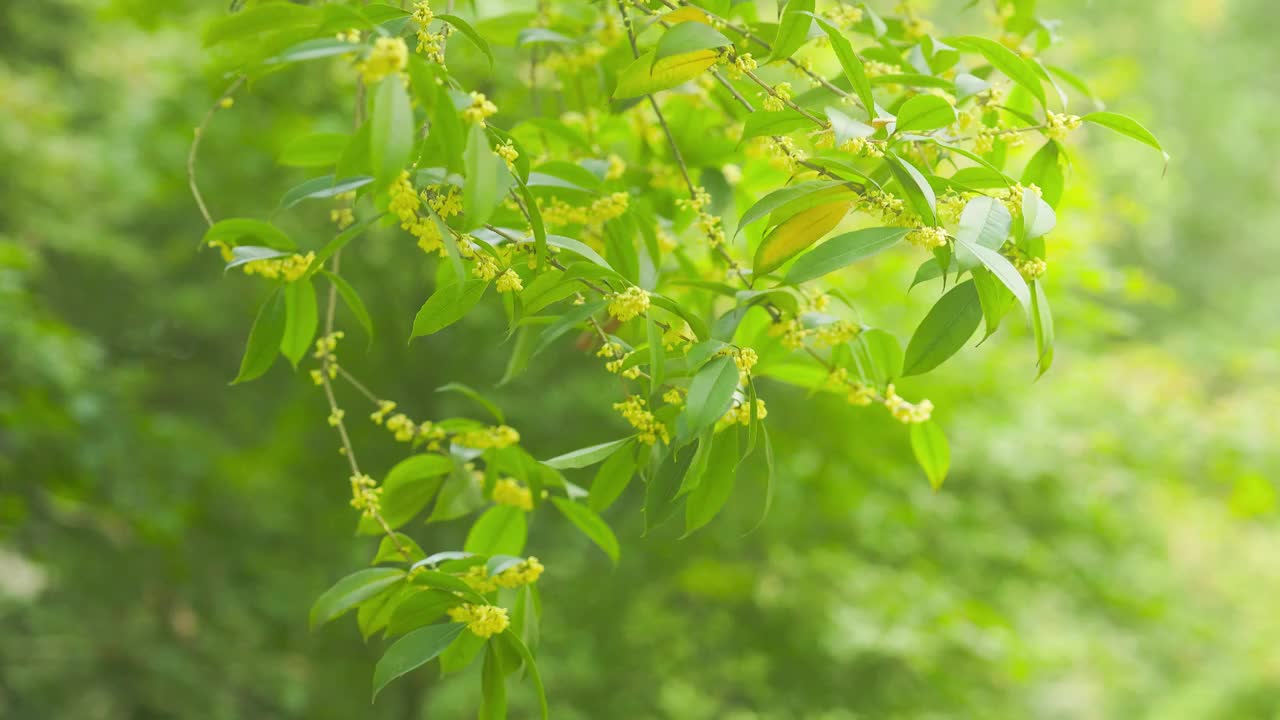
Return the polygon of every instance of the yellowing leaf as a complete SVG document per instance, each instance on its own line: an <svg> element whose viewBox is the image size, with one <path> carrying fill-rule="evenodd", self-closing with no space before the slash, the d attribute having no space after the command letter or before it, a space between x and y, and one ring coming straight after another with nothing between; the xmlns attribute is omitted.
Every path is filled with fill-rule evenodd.
<svg viewBox="0 0 1280 720"><path fill-rule="evenodd" d="M757 250L754 261L754 273L758 275L770 272L804 249L810 246L837 226L851 208L853 202L837 202L818 206L796 214L780 224L764 238Z"/></svg>
<svg viewBox="0 0 1280 720"><path fill-rule="evenodd" d="M614 99L622 99L642 96L678 86L698 76L716 62L717 54L715 50L701 50L694 52L680 54L654 61L655 53L651 51L636 59L619 73L617 86L613 95Z"/></svg>
<svg viewBox="0 0 1280 720"><path fill-rule="evenodd" d="M691 6L686 6L670 12L662 17L663 21L673 25L681 22L690 21L700 22L706 24L711 24L709 19L704 11L699 8Z"/></svg>

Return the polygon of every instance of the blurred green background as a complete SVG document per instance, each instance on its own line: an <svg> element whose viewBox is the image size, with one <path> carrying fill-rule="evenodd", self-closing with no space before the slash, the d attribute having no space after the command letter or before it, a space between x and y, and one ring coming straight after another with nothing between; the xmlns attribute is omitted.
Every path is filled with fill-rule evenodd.
<svg viewBox="0 0 1280 720"><path fill-rule="evenodd" d="M1280 293L1271 277L1280 264L1280 76L1274 72L1276 7L1268 0L1148 0L1120 3L1043 0L1041 13L1064 19L1062 49L1101 96L1154 129L1174 157L1166 176L1151 150L1097 130L1075 138L1074 190L1050 243L1059 341L1057 366L1035 383L1028 332L1014 328L907 388L936 402L956 456L944 491L934 495L912 460L902 427L878 414L765 381L782 480L766 525L747 535L759 512L759 477L747 475L722 518L687 541L672 531L641 539L637 497L629 495L608 514L624 544L618 569L569 527L542 516L530 550L548 564L541 662L557 720L677 718L683 720L986 718L1280 719L1280 537L1276 487L1280 460ZM193 128L222 85L201 54L199 28L227 3L166 0L50 0L0 5L0 718L470 718L476 679L417 672L368 705L370 674L380 648L362 643L352 621L308 632L305 612L319 591L372 556L372 540L352 541L346 482L319 394L278 365L263 381L228 389L261 287L194 249L204 227L185 189L184 159ZM488 388L501 376L506 354L482 320L406 348L403 342L430 270L400 264L386 242L358 243L351 277L383 325L371 353L348 352L343 361L427 418L467 410L431 389L453 379ZM281 192L305 177L272 161L292 133L342 121L330 77L312 72L267 78L216 120L200 172L215 215L267 215ZM609 391L593 360L568 347L495 396L539 457L617 435L622 427L599 395ZM904 296L911 260L888 256L849 286L877 320L905 337L929 303L928 291ZM397 457L375 428L355 425L364 464L385 469ZM414 528L425 548L457 545L459 525ZM514 717L528 717L528 688L519 688Z"/></svg>

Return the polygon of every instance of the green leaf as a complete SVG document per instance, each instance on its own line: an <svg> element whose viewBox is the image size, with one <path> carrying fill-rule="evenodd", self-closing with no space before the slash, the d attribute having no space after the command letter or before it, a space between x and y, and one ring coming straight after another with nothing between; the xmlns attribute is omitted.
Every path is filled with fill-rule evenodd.
<svg viewBox="0 0 1280 720"><path fill-rule="evenodd" d="M991 39L975 36L964 36L946 40L948 44L959 49L979 53L994 67L1015 83L1029 91L1039 102L1043 106L1047 106L1045 93L1038 74L1024 59L1002 44Z"/></svg>
<svg viewBox="0 0 1280 720"><path fill-rule="evenodd" d="M542 461L546 465L560 470L587 467L593 465L606 459L632 440L632 436L621 439L583 448Z"/></svg>
<svg viewBox="0 0 1280 720"><path fill-rule="evenodd" d="M828 240L813 250L799 257L787 273L785 281L790 284L796 284L817 278L873 255L895 244L909 233L909 228L882 227L863 229L839 235Z"/></svg>
<svg viewBox="0 0 1280 720"><path fill-rule="evenodd" d="M969 201L963 209L956 235L957 242L979 245L992 250L997 250L1002 246L1009 234L1012 223L1012 217L1002 202L988 196L981 196Z"/></svg>
<svg viewBox="0 0 1280 720"><path fill-rule="evenodd" d="M936 197L929 183L919 171L909 162L891 153L886 153L885 159L892 173L902 189L910 206L917 212L926 225L936 226Z"/></svg>
<svg viewBox="0 0 1280 720"><path fill-rule="evenodd" d="M963 250L973 254L981 265L988 269L1013 295L1028 313L1030 312L1030 293L1025 280L1009 260L998 252L982 245L966 243L958 240L957 244Z"/></svg>
<svg viewBox="0 0 1280 720"><path fill-rule="evenodd" d="M458 321L480 302L488 285L487 281L476 279L467 279L461 282L453 282L437 289L421 308L415 318L411 337L415 337L433 334Z"/></svg>
<svg viewBox="0 0 1280 720"><path fill-rule="evenodd" d="M318 273L331 256L342 249L348 243L384 217L387 213L383 213L360 222L337 235L322 247L309 267L307 271L309 275Z"/></svg>
<svg viewBox="0 0 1280 720"><path fill-rule="evenodd" d="M251 218L232 218L217 222L208 229L203 237L202 244L207 245L214 242L222 242L232 246L243 244L241 241L247 238L258 241L261 245L278 250L289 251L296 250L296 245L287 235L269 223Z"/></svg>
<svg viewBox="0 0 1280 720"><path fill-rule="evenodd" d="M398 563L411 562L416 562L425 558L425 554L415 540L399 532L394 533L395 541L393 541L391 536L384 536L381 541L372 563L376 565L386 562Z"/></svg>
<svg viewBox="0 0 1280 720"><path fill-rule="evenodd" d="M467 583L456 576L433 570L418 570L410 580L413 584L450 592L473 604L482 604L486 602L484 597L470 587Z"/></svg>
<svg viewBox="0 0 1280 720"><path fill-rule="evenodd" d="M560 33L544 28L533 27L522 29L518 34L516 43L517 47L546 43L571 45L576 43L576 41Z"/></svg>
<svg viewBox="0 0 1280 720"><path fill-rule="evenodd" d="M443 83L436 86L436 92L432 110L428 141L440 154L440 163L450 172L462 172L464 168L463 157L465 148L468 144L465 130L448 90L448 83Z"/></svg>
<svg viewBox="0 0 1280 720"><path fill-rule="evenodd" d="M829 38L834 52L859 101L868 114L868 119L875 119L877 115L871 84L866 74L863 63L842 31L823 18L815 16L816 21Z"/></svg>
<svg viewBox="0 0 1280 720"><path fill-rule="evenodd" d="M944 99L935 95L921 94L909 98L898 110L895 133L920 132L943 128L955 122L956 118L955 109Z"/></svg>
<svg viewBox="0 0 1280 720"><path fill-rule="evenodd" d="M646 314L646 337L649 347L649 361L650 389L655 390L663 385L665 378L665 363L666 357L663 340L663 334L652 314Z"/></svg>
<svg viewBox="0 0 1280 720"><path fill-rule="evenodd" d="M1054 356L1054 331L1053 320L1049 304L1041 280L1032 281L1032 311L1033 327L1037 348L1037 357L1038 377L1043 375L1051 367Z"/></svg>
<svg viewBox="0 0 1280 720"><path fill-rule="evenodd" d="M764 275L778 268L789 259L813 244L832 230L841 222L852 206L852 202L836 202L820 205L796 214L780 224L765 237L757 248L754 258L753 271L755 275Z"/></svg>
<svg viewBox="0 0 1280 720"><path fill-rule="evenodd" d="M916 330L907 347L904 360L903 376L918 375L932 370L958 351L973 334L982 318L982 312L976 289L971 279L956 286L939 300L929 312Z"/></svg>
<svg viewBox="0 0 1280 720"><path fill-rule="evenodd" d="M1169 156L1158 140L1150 131L1135 120L1123 114L1101 111L1082 116L1081 120L1110 129L1154 148L1161 152L1167 163Z"/></svg>
<svg viewBox="0 0 1280 720"><path fill-rule="evenodd" d="M573 307L556 321L544 329L539 336L531 356L536 356L559 338L584 321L594 313L603 309L608 302L604 300L597 300Z"/></svg>
<svg viewBox="0 0 1280 720"><path fill-rule="evenodd" d="M280 351L296 369L299 362L310 348L318 326L318 310L315 290L310 278L301 278L286 285L284 291L286 313L285 326L279 347Z"/></svg>
<svg viewBox="0 0 1280 720"><path fill-rule="evenodd" d="M236 384L257 378L269 370L274 361L284 335L286 323L286 310L282 292L277 288L269 295L260 308L249 335L239 372L231 384Z"/></svg>
<svg viewBox="0 0 1280 720"><path fill-rule="evenodd" d="M278 160L282 165L293 167L319 167L335 165L349 141L349 135L342 133L315 133L295 137L282 150Z"/></svg>
<svg viewBox="0 0 1280 720"><path fill-rule="evenodd" d="M375 177L379 186L384 187L390 184L408 164L414 141L414 118L407 91L398 74L392 74L382 81L375 96L370 128L370 157Z"/></svg>
<svg viewBox="0 0 1280 720"><path fill-rule="evenodd" d="M435 389L436 393L449 392L461 394L484 408L501 424L506 424L505 415L499 407L470 386L459 382L451 382Z"/></svg>
<svg viewBox="0 0 1280 720"><path fill-rule="evenodd" d="M620 551L618 542L613 532L600 516L586 506L563 498L552 496L552 501L561 512L568 519L592 541L606 553L615 565L618 563Z"/></svg>
<svg viewBox="0 0 1280 720"><path fill-rule="evenodd" d="M464 158L466 173L464 187L464 219L468 230L483 226L487 222L506 194L511 181L511 176L504 163L491 149L486 133L479 123L473 123L470 127Z"/></svg>
<svg viewBox="0 0 1280 720"><path fill-rule="evenodd" d="M1035 184L1041 189L1043 198L1049 205L1056 207L1061 198L1065 183L1062 169L1059 163L1061 147L1057 141L1049 140L1035 153L1025 166L1021 180L1024 185Z"/></svg>
<svg viewBox="0 0 1280 720"><path fill-rule="evenodd" d="M482 666L481 679L481 704L479 712L479 720L507 720L507 705L505 679L500 656L496 652L496 641L490 640L487 644Z"/></svg>
<svg viewBox="0 0 1280 720"><path fill-rule="evenodd" d="M658 42L654 55L654 62L676 55L702 50L709 50L733 44L731 40L709 25L696 21L680 22L665 32Z"/></svg>
<svg viewBox="0 0 1280 720"><path fill-rule="evenodd" d="M341 579L319 597L311 608L309 621L312 629L333 620L403 579L406 575L404 570L396 568L371 568L358 571Z"/></svg>
<svg viewBox="0 0 1280 720"><path fill-rule="evenodd" d="M228 41L247 39L266 32L302 27L316 23L317 19L314 9L293 4L279 3L269 3L248 8L240 12L219 18L208 25L203 37L203 46L208 47Z"/></svg>
<svg viewBox="0 0 1280 720"><path fill-rule="evenodd" d="M588 507L597 512L603 512L621 495L635 474L636 464L632 444L619 449L611 455L599 468L590 487L588 499Z"/></svg>
<svg viewBox="0 0 1280 720"><path fill-rule="evenodd" d="M485 511L473 524L468 534L464 547L465 551L483 555L520 555L523 551L527 536L527 521L525 512L518 508L506 505L496 505Z"/></svg>
<svg viewBox="0 0 1280 720"><path fill-rule="evenodd" d="M1022 204L1023 224L1023 236L1027 239L1032 239L1044 236L1056 226L1056 215L1052 207L1047 203L1032 188L1025 188L1023 192Z"/></svg>
<svg viewBox="0 0 1280 720"><path fill-rule="evenodd" d="M278 54L264 60L263 64L285 64L348 54L354 54L364 49L362 45L335 38L316 38L301 42L291 46Z"/></svg>
<svg viewBox="0 0 1280 720"><path fill-rule="evenodd" d="M616 272L610 264L592 248L584 243L575 239L559 235L547 234L545 240L548 245L567 250L603 268Z"/></svg>
<svg viewBox="0 0 1280 720"><path fill-rule="evenodd" d="M442 674L454 673L464 669L469 666L484 647L485 640L471 632L465 632L455 639L440 656L440 669Z"/></svg>
<svg viewBox="0 0 1280 720"><path fill-rule="evenodd" d="M320 274L330 281L349 309L372 341L374 333L372 320L362 300L357 292L345 279L326 270L321 270Z"/></svg>
<svg viewBox="0 0 1280 720"><path fill-rule="evenodd" d="M768 216L776 209L809 195L840 186L841 183L833 181L808 181L776 190L767 194L751 206L743 215L739 221L736 233L744 228Z"/></svg>
<svg viewBox="0 0 1280 720"><path fill-rule="evenodd" d="M669 57L655 62L653 51L643 54L620 72L618 76L618 82L613 94L614 100L640 97L678 86L698 76L716 62L717 52L710 50L701 50Z"/></svg>
<svg viewBox="0 0 1280 720"><path fill-rule="evenodd" d="M936 490L942 485L948 471L950 463L949 447L944 433L937 423L930 421L912 424L910 435L911 444L916 460L925 472L932 487Z"/></svg>
<svg viewBox="0 0 1280 720"><path fill-rule="evenodd" d="M311 199L325 199L334 197L345 192L357 189L373 182L373 178L368 176L360 176L335 182L335 177L331 174L306 181L286 192L282 197L279 204L282 209L292 208L304 200Z"/></svg>
<svg viewBox="0 0 1280 720"><path fill-rule="evenodd" d="M713 436L712 446L704 474L701 480L689 494L686 505L686 536L707 524L717 515L727 500L733 489L738 462L739 434L736 426L732 426Z"/></svg>
<svg viewBox="0 0 1280 720"><path fill-rule="evenodd" d="M766 62L771 62L788 58L807 41L809 30L812 24L816 0L789 0L780 16L779 28L773 43L772 51Z"/></svg>
<svg viewBox="0 0 1280 720"><path fill-rule="evenodd" d="M990 271L982 267L975 267L972 271L972 275L983 312L985 328L984 341L996 332L1003 318L1013 306L1015 298L1002 282Z"/></svg>
<svg viewBox="0 0 1280 720"><path fill-rule="evenodd" d="M495 62L494 56L488 44L484 39L471 25L461 18L452 14L439 14L435 17L453 26L485 55L491 69Z"/></svg>
<svg viewBox="0 0 1280 720"><path fill-rule="evenodd" d="M539 673L534 657L528 648L512 630L509 628L501 634L500 638L524 660L526 670L533 685L539 701L542 720L548 720L549 713L544 686Z"/></svg>
<svg viewBox="0 0 1280 720"><path fill-rule="evenodd" d="M890 382L902 374L904 354L899 341L895 336L882 329L874 328L863 331L851 344L854 353L855 363L859 376L867 383L874 387L883 388Z"/></svg>
<svg viewBox="0 0 1280 720"><path fill-rule="evenodd" d="M739 381L739 370L730 356L720 356L707 363L691 380L685 409L683 414L687 422L685 438L695 436L705 428L710 427L729 410Z"/></svg>
<svg viewBox="0 0 1280 720"><path fill-rule="evenodd" d="M382 517L389 527L394 529L402 526L422 511L439 490L443 482L443 477L453 469L453 461L447 456L435 454L421 454L411 456L399 462L387 473L382 483ZM374 535L382 532L381 525L372 518L365 517L360 520L358 531L361 535Z"/></svg>
<svg viewBox="0 0 1280 720"><path fill-rule="evenodd" d="M289 257L292 253L262 246L244 245L238 245L232 248L232 260L225 265L224 271L228 270L261 260Z"/></svg>
<svg viewBox="0 0 1280 720"><path fill-rule="evenodd" d="M458 637L466 626L460 623L447 623L424 627L407 634L392 645L384 654L375 667L373 678L373 699L390 682L436 658Z"/></svg>
<svg viewBox="0 0 1280 720"><path fill-rule="evenodd" d="M776 112L762 110L758 110L747 116L742 134L739 142L744 142L755 137L781 135L809 126L812 121L793 108L784 108Z"/></svg>
<svg viewBox="0 0 1280 720"><path fill-rule="evenodd" d="M417 592L406 597L394 610L388 622L386 632L388 637L397 636L431 623L441 617L448 609L462 603L462 599L453 593L432 589L420 589L414 588Z"/></svg>
<svg viewBox="0 0 1280 720"><path fill-rule="evenodd" d="M848 140L870 137L876 132L875 128L852 118L835 107L826 107L825 112L832 126L837 147Z"/></svg>

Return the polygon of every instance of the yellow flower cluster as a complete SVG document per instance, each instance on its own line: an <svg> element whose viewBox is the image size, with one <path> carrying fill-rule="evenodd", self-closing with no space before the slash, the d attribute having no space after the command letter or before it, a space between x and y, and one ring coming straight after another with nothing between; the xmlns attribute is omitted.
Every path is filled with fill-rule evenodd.
<svg viewBox="0 0 1280 720"><path fill-rule="evenodd" d="M897 395L893 384L888 384L884 401L885 406L896 419L906 424L927 422L930 418L933 407L932 403L927 399L915 404L910 403Z"/></svg>
<svg viewBox="0 0 1280 720"><path fill-rule="evenodd" d="M888 193L876 190L870 190L863 195L866 211L879 216L886 225L897 225L902 224L905 218L906 211L904 202L899 198Z"/></svg>
<svg viewBox="0 0 1280 720"><path fill-rule="evenodd" d="M378 514L380 507L380 500L382 488L376 486L376 481L366 474L357 474L350 477L352 495L351 506L360 511L365 517L372 517Z"/></svg>
<svg viewBox="0 0 1280 720"><path fill-rule="evenodd" d="M403 39L396 37L381 37L376 40L373 48L365 60L358 64L357 68L366 84L376 84L386 77L404 70L408 61L408 49Z"/></svg>
<svg viewBox="0 0 1280 720"><path fill-rule="evenodd" d="M947 234L944 228L940 227L922 227L913 230L906 235L906 241L913 245L927 249L932 249L942 247L947 244Z"/></svg>
<svg viewBox="0 0 1280 720"><path fill-rule="evenodd" d="M607 158L607 166L605 174L605 180L616 180L622 178L626 171L627 165L624 159L616 154L610 154Z"/></svg>
<svg viewBox="0 0 1280 720"><path fill-rule="evenodd" d="M1074 115L1048 112L1044 135L1051 139L1058 140L1062 140L1072 131L1079 128L1081 124L1081 117Z"/></svg>
<svg viewBox="0 0 1280 720"><path fill-rule="evenodd" d="M878 158L883 157L884 153L879 144L866 138L852 138L840 144L838 149L843 152L871 158Z"/></svg>
<svg viewBox="0 0 1280 720"><path fill-rule="evenodd" d="M451 619L460 623L466 623L469 630L476 635L482 638L487 638L505 631L509 625L509 617L506 609L498 606L465 604L448 609L448 613Z"/></svg>
<svg viewBox="0 0 1280 720"><path fill-rule="evenodd" d="M873 78L886 75L897 74L898 68L888 64L872 60L864 60L864 66L865 72L868 78Z"/></svg>
<svg viewBox="0 0 1280 720"><path fill-rule="evenodd" d="M843 320L838 320L829 324L818 327L815 331L815 343L820 347L830 347L853 340L861 333L861 325Z"/></svg>
<svg viewBox="0 0 1280 720"><path fill-rule="evenodd" d="M639 396L631 395L622 402L613 404L613 408L619 411L624 418L637 430L640 441L646 444L654 445L660 437L664 444L669 442L669 434L666 426L659 422L652 413L645 408L647 402Z"/></svg>
<svg viewBox="0 0 1280 720"><path fill-rule="evenodd" d="M534 583L538 580L544 571L544 567L536 557L531 557L507 569L495 576L489 576L485 565L474 565L460 578L465 582L475 591L481 593L489 593L501 588L513 589Z"/></svg>
<svg viewBox="0 0 1280 720"><path fill-rule="evenodd" d="M679 404L683 403L683 396L679 388L673 387L665 392L662 397L663 401L669 404Z"/></svg>
<svg viewBox="0 0 1280 720"><path fill-rule="evenodd" d="M965 206L969 198L953 190L949 190L937 198L936 211L939 221L943 224L952 224L958 222Z"/></svg>
<svg viewBox="0 0 1280 720"><path fill-rule="evenodd" d="M763 107L765 111L774 112L779 112L786 108L793 95L791 85L786 82L782 82L773 87L773 92L766 92L761 94L765 96L763 102Z"/></svg>
<svg viewBox="0 0 1280 720"><path fill-rule="evenodd" d="M806 336L811 332L803 326L800 320L794 318L786 322L773 325L770 329L770 334L781 334L780 343L789 350L797 350L803 348Z"/></svg>
<svg viewBox="0 0 1280 720"><path fill-rule="evenodd" d="M1023 277L1029 281L1036 279L1044 275L1047 271L1047 263L1043 258L1034 258L1019 259L1014 262L1015 267Z"/></svg>
<svg viewBox="0 0 1280 720"><path fill-rule="evenodd" d="M295 253L288 256L251 261L241 266L246 275L258 275L268 279L281 279L287 282L293 282L305 274L315 258L315 252L309 252L305 255ZM222 252L224 259L229 261L234 258L229 247L219 241L210 242L210 247L218 247Z"/></svg>
<svg viewBox="0 0 1280 720"><path fill-rule="evenodd" d="M833 370L828 376L828 383L840 390L847 391L847 401L851 404L857 406L867 406L878 399L874 389L865 385L858 381L850 378L847 369L841 367Z"/></svg>
<svg viewBox="0 0 1280 720"><path fill-rule="evenodd" d="M508 268L499 276L496 284L496 288L499 293L512 292L518 292L524 289L520 276L513 270Z"/></svg>
<svg viewBox="0 0 1280 720"><path fill-rule="evenodd" d="M714 430L718 431L736 424L749 427L751 418L751 408L749 403L743 402L736 405L726 412L716 423ZM767 416L767 410L763 399L757 398L756 403L756 413L757 419L762 420Z"/></svg>
<svg viewBox="0 0 1280 720"><path fill-rule="evenodd" d="M495 484L492 494L493 501L497 504L515 507L528 512L533 510L533 503L531 491L512 478L501 478Z"/></svg>
<svg viewBox="0 0 1280 720"><path fill-rule="evenodd" d="M625 213L629 206L629 195L625 192L617 192L597 199L588 207L573 206L558 198L552 198L548 204L544 205L541 199L537 199L539 210L545 223L549 225L567 225L574 224L598 226L609 220L620 216Z"/></svg>
<svg viewBox="0 0 1280 720"><path fill-rule="evenodd" d="M463 446L475 449L501 449L517 444L521 438L517 430L506 425L498 425L476 430L472 430L460 433L454 436L454 441Z"/></svg>
<svg viewBox="0 0 1280 720"><path fill-rule="evenodd" d="M492 102L482 93L472 91L470 95L472 101L470 106L463 111L463 116L464 120L470 123L478 123L481 127L485 127L485 120L498 112L498 107Z"/></svg>
<svg viewBox="0 0 1280 720"><path fill-rule="evenodd" d="M426 0L419 0L415 3L412 18L417 26L416 35L418 42L416 50L433 62L443 65L445 61L444 53L446 40L450 29L446 24L440 33L430 33L429 26L434 19L434 14Z"/></svg>
<svg viewBox="0 0 1280 720"><path fill-rule="evenodd" d="M621 292L612 294L609 298L607 309L610 315L622 322L626 322L647 312L650 306L650 300L649 293L643 289L636 286L632 286Z"/></svg>
<svg viewBox="0 0 1280 720"><path fill-rule="evenodd" d="M726 66L726 73L728 77L735 80L740 78L746 73L752 72L758 68L758 63L750 53L736 53L726 47L716 60Z"/></svg>
<svg viewBox="0 0 1280 720"><path fill-rule="evenodd" d="M793 139L788 136L776 136L770 139L774 150L773 165L793 173L799 172L803 163L807 158L805 153L795 145Z"/></svg>
<svg viewBox="0 0 1280 720"><path fill-rule="evenodd" d="M848 28L856 24L862 20L863 14L862 9L853 5L846 5L842 4L829 9L823 13L832 24L842 28Z"/></svg>
<svg viewBox="0 0 1280 720"><path fill-rule="evenodd" d="M411 182L410 174L406 169L388 189L389 202L388 208L400 221L400 225L418 240L418 245L425 253L444 253L445 247L438 226L430 217L418 213L424 199L441 218L447 218L461 213L463 208L461 195L454 186L434 186L425 190L420 196Z"/></svg>
<svg viewBox="0 0 1280 720"><path fill-rule="evenodd" d="M714 248L724 243L725 235L720 218L706 211L711 204L712 198L705 188L698 186L693 188L692 195L688 198L681 198L676 201L678 207L691 210L697 214L697 221L700 231L708 238L708 243ZM674 238L672 238L672 250L674 247Z"/></svg>
<svg viewBox="0 0 1280 720"><path fill-rule="evenodd" d="M758 355L755 350L749 347L744 347L736 350L733 354L734 361L741 375L748 375L752 369L758 362Z"/></svg>
<svg viewBox="0 0 1280 720"><path fill-rule="evenodd" d="M509 169L513 168L515 161L518 159L519 155L511 140L507 140L496 147L495 152L502 158Z"/></svg>

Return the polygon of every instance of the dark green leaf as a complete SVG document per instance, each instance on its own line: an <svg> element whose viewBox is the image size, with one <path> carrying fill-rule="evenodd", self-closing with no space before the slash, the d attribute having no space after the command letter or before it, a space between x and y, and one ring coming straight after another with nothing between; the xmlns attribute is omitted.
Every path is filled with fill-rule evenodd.
<svg viewBox="0 0 1280 720"><path fill-rule="evenodd" d="M284 335L286 323L286 310L282 292L277 288L269 295L260 308L249 335L239 372L232 384L246 382L262 375L269 369L274 361Z"/></svg>
<svg viewBox="0 0 1280 720"><path fill-rule="evenodd" d="M394 465L382 481L382 517L390 528L398 528L411 520L424 509L443 484L443 477L453 469L453 461L447 456L435 454L420 454L409 457ZM382 533L381 525L372 518L362 518L357 531L364 536Z"/></svg>
<svg viewBox="0 0 1280 720"><path fill-rule="evenodd" d="M353 573L341 579L319 597L310 610L310 624L312 628L333 620L403 579L406 574L404 570L396 568L370 568Z"/></svg>
<svg viewBox="0 0 1280 720"><path fill-rule="evenodd" d="M895 244L909 232L908 228L883 227L863 229L839 235L828 240L813 250L799 257L789 270L786 277L786 283L796 284L817 278L875 254Z"/></svg>
<svg viewBox="0 0 1280 720"><path fill-rule="evenodd" d="M494 56L488 44L480 34L468 23L458 16L450 14L438 14L437 18L453 26L485 55L491 68L495 61Z"/></svg>
<svg viewBox="0 0 1280 720"><path fill-rule="evenodd" d="M926 474L932 487L936 490L941 486L947 474L950 463L949 447L944 432L933 420L912 424L910 438L913 452L917 461Z"/></svg>
<svg viewBox="0 0 1280 720"><path fill-rule="evenodd" d="M705 471L701 480L689 494L686 504L686 536L711 521L719 512L732 492L738 463L738 426L732 426L713 436L712 445Z"/></svg>
<svg viewBox="0 0 1280 720"><path fill-rule="evenodd" d="M391 681L425 664L439 655L458 637L465 627L462 623L447 623L424 627L407 634L392 645L377 663L373 677L373 697L376 699L378 693Z"/></svg>
<svg viewBox="0 0 1280 720"><path fill-rule="evenodd" d="M618 563L620 551L618 542L613 532L600 516L585 505L562 498L553 496L551 500L564 515L595 544L606 553L615 565Z"/></svg>
<svg viewBox="0 0 1280 720"><path fill-rule="evenodd" d="M513 506L497 505L490 508L477 519L469 531L464 547L465 551L483 555L493 555L497 554L518 555L522 553L527 537L527 521L525 511Z"/></svg>
<svg viewBox="0 0 1280 720"><path fill-rule="evenodd" d="M391 183L408 164L414 141L414 118L408 94L399 76L393 73L382 81L375 96L370 126L370 156L373 170L379 186L385 186Z"/></svg>
<svg viewBox="0 0 1280 720"><path fill-rule="evenodd" d="M415 318L411 337L415 337L432 334L458 321L480 302L489 283L478 279L467 279L461 282L454 282L437 289L421 308Z"/></svg>
<svg viewBox="0 0 1280 720"><path fill-rule="evenodd" d="M310 279L304 277L286 285L284 291L286 311L285 327L279 347L280 351L296 369L299 361L309 349L318 325L318 310L315 289Z"/></svg>
<svg viewBox="0 0 1280 720"><path fill-rule="evenodd" d="M621 439L583 448L543 461L545 465L561 470L588 467L608 458L625 445L631 441L631 436Z"/></svg>
<svg viewBox="0 0 1280 720"><path fill-rule="evenodd" d="M972 335L982 318L982 312L976 289L971 279L956 286L939 300L925 317L909 342L905 354L903 376L922 374L935 368L958 351Z"/></svg>
<svg viewBox="0 0 1280 720"><path fill-rule="evenodd" d="M588 506L596 512L604 512L624 490L635 474L636 466L634 455L634 445L628 445L615 451L598 469L589 491Z"/></svg>
<svg viewBox="0 0 1280 720"><path fill-rule="evenodd" d="M739 379L739 372L732 358L725 355L712 360L695 375L690 383L686 406L683 414L687 422L686 437L692 437L721 418L730 408Z"/></svg>
<svg viewBox="0 0 1280 720"><path fill-rule="evenodd" d="M321 274L331 282L349 309L372 341L374 332L372 320L362 300L356 290L342 277L325 270L320 270Z"/></svg>

